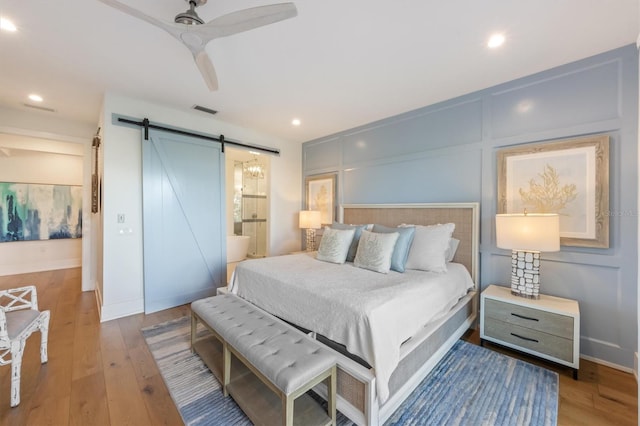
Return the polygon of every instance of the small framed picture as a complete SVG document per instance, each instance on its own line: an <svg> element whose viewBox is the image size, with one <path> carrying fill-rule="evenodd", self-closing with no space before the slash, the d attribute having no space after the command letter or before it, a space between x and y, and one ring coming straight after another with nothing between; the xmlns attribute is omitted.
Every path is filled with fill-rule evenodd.
<svg viewBox="0 0 640 426"><path fill-rule="evenodd" d="M317 210L321 212L321 222L323 226L332 224L336 217L336 195L337 173L309 176L305 179L306 185L306 210Z"/></svg>

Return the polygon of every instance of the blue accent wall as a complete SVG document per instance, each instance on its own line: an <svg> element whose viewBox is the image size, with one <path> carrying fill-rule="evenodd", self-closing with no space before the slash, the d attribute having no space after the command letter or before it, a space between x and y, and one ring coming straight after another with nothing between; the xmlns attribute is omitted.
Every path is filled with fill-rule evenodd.
<svg viewBox="0 0 640 426"><path fill-rule="evenodd" d="M563 247L559 253L543 253L541 292L547 294L579 300L581 315L581 353L586 356L631 368L637 344L637 290L638 256L637 250L638 203L638 52L633 44L606 53L383 120L304 143L303 148L303 177L328 172L338 172L338 203L405 203L481 201L480 285L484 288L493 283L507 285L510 281L510 252L496 248L494 219L497 193L496 152L503 147L604 133L610 136L610 249Z"/></svg>

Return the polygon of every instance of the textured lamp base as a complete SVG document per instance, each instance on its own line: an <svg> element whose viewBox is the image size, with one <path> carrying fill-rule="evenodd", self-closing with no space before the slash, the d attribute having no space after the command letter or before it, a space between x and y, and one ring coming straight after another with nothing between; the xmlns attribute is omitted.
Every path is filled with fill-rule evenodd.
<svg viewBox="0 0 640 426"><path fill-rule="evenodd" d="M315 250L316 238L315 239L316 235L315 229L306 229L306 241L305 245L306 247L306 251L313 251Z"/></svg>
<svg viewBox="0 0 640 426"><path fill-rule="evenodd" d="M539 278L540 262L540 252L517 251L513 249L512 254L512 266L511 293L518 296L533 299L539 299L540 277Z"/></svg>

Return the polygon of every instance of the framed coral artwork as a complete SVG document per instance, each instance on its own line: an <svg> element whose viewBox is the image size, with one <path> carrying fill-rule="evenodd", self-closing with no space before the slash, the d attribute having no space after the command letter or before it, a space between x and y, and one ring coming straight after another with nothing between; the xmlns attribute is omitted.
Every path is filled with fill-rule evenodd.
<svg viewBox="0 0 640 426"><path fill-rule="evenodd" d="M522 213L523 211L541 213L559 213L561 245L603 248L609 248L609 135L595 135L585 137L532 144L499 150L497 154L498 200L497 213Z"/></svg>
<svg viewBox="0 0 640 426"><path fill-rule="evenodd" d="M319 210L321 213L321 222L322 226L331 225L336 217L336 186L337 176L334 172L330 174L316 175L306 177L306 208L309 210Z"/></svg>

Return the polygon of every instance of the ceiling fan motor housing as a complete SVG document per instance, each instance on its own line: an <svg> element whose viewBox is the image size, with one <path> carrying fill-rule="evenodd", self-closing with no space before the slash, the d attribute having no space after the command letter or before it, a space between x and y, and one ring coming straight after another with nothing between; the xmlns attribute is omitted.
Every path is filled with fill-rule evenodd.
<svg viewBox="0 0 640 426"><path fill-rule="evenodd" d="M174 22L187 25L200 25L205 23L196 13L195 8L205 4L208 0L184 0L191 6L188 10L182 13L180 13L175 17Z"/></svg>

